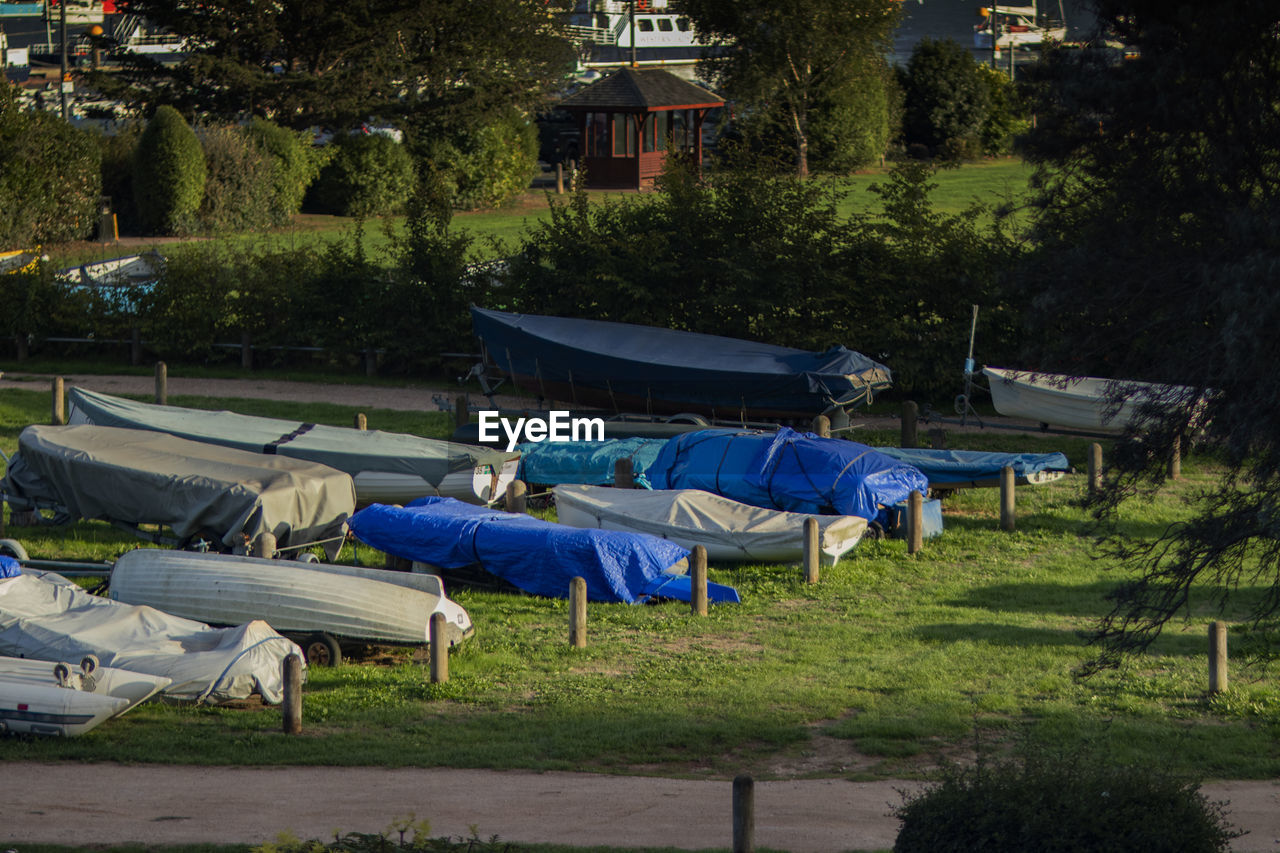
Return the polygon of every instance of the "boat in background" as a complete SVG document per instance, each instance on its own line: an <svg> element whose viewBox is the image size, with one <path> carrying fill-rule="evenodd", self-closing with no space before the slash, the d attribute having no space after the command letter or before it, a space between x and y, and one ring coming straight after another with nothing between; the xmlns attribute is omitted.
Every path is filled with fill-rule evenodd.
<svg viewBox="0 0 1280 853"><path fill-rule="evenodd" d="M994 406L1001 415L1032 420L1046 426L1051 425L1104 433L1121 433L1134 422L1144 404L1157 403L1163 406L1189 400L1192 388L1125 380L1113 380L984 367L983 373L988 379ZM1108 398L1108 392L1117 386L1126 393L1124 399L1117 402Z"/></svg>
<svg viewBox="0 0 1280 853"><path fill-rule="evenodd" d="M669 0L580 0L569 15L565 29L578 52L580 70L618 68L635 64L641 66L662 66L678 74L683 70L690 80L693 76L693 67L707 47L697 41L692 23L687 17L678 13Z"/></svg>
<svg viewBox="0 0 1280 853"><path fill-rule="evenodd" d="M96 656L88 655L77 668L68 663L0 656L0 732L70 736L82 734L108 719L121 715L169 686L172 679L99 665Z"/></svg>
<svg viewBox="0 0 1280 853"><path fill-rule="evenodd" d="M1057 18L1039 11L1035 0L1028 5L1009 6L995 4L979 7L978 14L983 17L982 23L974 26L973 42L976 49L991 50L993 23L995 31L995 45L997 49L1028 48L1050 41L1064 42L1068 33L1065 18L1060 0Z"/></svg>
<svg viewBox="0 0 1280 853"><path fill-rule="evenodd" d="M30 272L34 271L43 257L39 251L21 250L11 250L9 251L0 251L0 274L13 274ZM0 33L0 39L4 34Z"/></svg>

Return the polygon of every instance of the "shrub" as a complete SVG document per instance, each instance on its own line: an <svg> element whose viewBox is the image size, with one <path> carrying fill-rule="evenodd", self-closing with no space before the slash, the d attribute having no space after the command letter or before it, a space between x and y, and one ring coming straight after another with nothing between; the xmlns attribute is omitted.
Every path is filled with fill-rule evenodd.
<svg viewBox="0 0 1280 853"><path fill-rule="evenodd" d="M408 151L399 143L381 134L343 135L335 139L333 156L319 174L312 195L316 210L337 215L363 217L389 215L401 212L414 188L414 167Z"/></svg>
<svg viewBox="0 0 1280 853"><path fill-rule="evenodd" d="M151 232L171 234L188 232L195 226L206 183L206 166L203 152L196 134L176 110L168 106L160 106L139 139L133 163L134 197L143 227Z"/></svg>
<svg viewBox="0 0 1280 853"><path fill-rule="evenodd" d="M999 853L1072 851L1076 853L1141 850L1145 853L1207 853L1229 850L1231 840L1243 834L1227 825L1222 805L1208 802L1195 784L1150 767L1119 766L1103 763L1087 752L1063 756L1031 749L1019 758L992 763L981 761L974 767L947 766L939 783L915 797L906 797L894 813L903 823L893 849L896 853L965 853L976 850Z"/></svg>
<svg viewBox="0 0 1280 853"><path fill-rule="evenodd" d="M273 164L269 156L236 127L203 127L198 135L203 148L207 175L204 194L197 216L201 231L235 232L265 229L274 223L273 208Z"/></svg>
<svg viewBox="0 0 1280 853"><path fill-rule="evenodd" d="M287 224L301 209L307 190L319 172L323 159L311 145L304 134L288 130L263 119L255 118L247 128L248 137L271 159L272 217L275 225Z"/></svg>
<svg viewBox="0 0 1280 853"><path fill-rule="evenodd" d="M939 153L947 145L947 154L962 151L976 139L988 112L990 92L981 68L968 50L953 40L936 40L925 38L916 45L905 69L898 72L903 93L903 137L906 144L922 144Z"/></svg>
<svg viewBox="0 0 1280 853"><path fill-rule="evenodd" d="M490 123L462 132L446 142L435 136L425 147L424 158L441 177L450 192L453 206L459 208L496 207L508 201L526 190L537 170L538 146L538 128L516 110L510 110Z"/></svg>

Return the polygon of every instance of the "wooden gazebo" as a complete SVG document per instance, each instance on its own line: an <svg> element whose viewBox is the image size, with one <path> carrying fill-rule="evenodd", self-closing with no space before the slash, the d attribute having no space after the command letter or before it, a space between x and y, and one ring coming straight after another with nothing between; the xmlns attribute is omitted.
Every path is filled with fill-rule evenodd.
<svg viewBox="0 0 1280 853"><path fill-rule="evenodd" d="M688 152L694 163L702 163L702 124L709 110L723 105L724 101L709 91L662 69L626 67L583 88L560 103L560 108L576 115L581 143L579 149L587 185L594 188L643 188L651 186L662 170L665 159L672 152Z"/></svg>

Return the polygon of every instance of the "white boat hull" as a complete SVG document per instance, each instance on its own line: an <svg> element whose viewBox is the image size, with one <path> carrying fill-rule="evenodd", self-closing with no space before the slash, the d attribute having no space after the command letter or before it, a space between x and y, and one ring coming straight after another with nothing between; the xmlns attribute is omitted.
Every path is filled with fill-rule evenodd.
<svg viewBox="0 0 1280 853"><path fill-rule="evenodd" d="M0 656L0 731L18 733L68 736L82 734L108 719L120 715L164 689L171 683L170 679L106 667L98 667L87 675L72 665ZM54 670L60 665L70 674L60 682Z"/></svg>
<svg viewBox="0 0 1280 853"><path fill-rule="evenodd" d="M1111 380L1092 377L1072 377L988 367L982 371L989 381L994 406L1001 415L1032 420L1046 424L1098 432L1119 433L1132 424L1144 403L1169 394L1173 387L1133 381L1123 383L1132 390L1118 408L1106 401L1107 387Z"/></svg>

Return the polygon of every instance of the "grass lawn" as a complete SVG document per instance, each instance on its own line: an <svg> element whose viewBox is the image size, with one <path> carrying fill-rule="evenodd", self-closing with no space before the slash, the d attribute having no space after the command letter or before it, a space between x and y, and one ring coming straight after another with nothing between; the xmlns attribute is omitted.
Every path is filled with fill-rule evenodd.
<svg viewBox="0 0 1280 853"><path fill-rule="evenodd" d="M1107 607L1103 596L1118 577L1089 547L1087 517L1078 506L1083 476L1019 491L1017 532L1000 533L997 490L968 491L946 501L946 533L910 557L901 541L865 542L813 586L803 584L799 567L782 565L712 566L711 581L736 585L744 600L697 619L679 602L652 606L590 605L587 649L568 648L568 602L458 588L452 594L472 614L477 634L453 652L448 684L431 685L422 666L407 658L311 670L305 693L305 738L284 737L277 708L232 709L149 704L74 740L0 739L0 758L239 764L402 765L549 769L724 777L747 771L759 778L818 776L870 778L922 775L942 757L969 755L978 741L998 748L1024 736L1067 751L1086 744L1127 763L1162 763L1209 778L1273 778L1280 774L1280 698L1273 684L1275 669L1233 670L1231 690L1211 700L1205 695L1207 608L1197 605L1190 621L1173 624L1150 654L1117 671L1079 682L1070 672L1091 653L1080 636ZM35 557L106 560L140 543L99 522L62 529L9 528ZM1146 539L1187 514L1184 501L1218 474L1210 459L1191 457L1183 462L1184 478L1153 499L1126 507L1125 535ZM1083 471L1087 441L1012 433L951 436L950 446L978 449L1061 450ZM48 391L0 391L0 449L11 453L21 427L48 418ZM355 409L338 405L300 407L261 401L174 399L179 404L257 412L349 426ZM445 413L411 423L378 413L379 426L439 435L449 430ZM382 554L348 546L341 559L381 566ZM896 444L897 433L862 431L856 437L871 444ZM1262 590L1245 588L1232 601L1237 609Z"/></svg>

